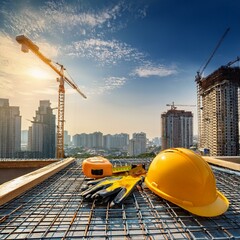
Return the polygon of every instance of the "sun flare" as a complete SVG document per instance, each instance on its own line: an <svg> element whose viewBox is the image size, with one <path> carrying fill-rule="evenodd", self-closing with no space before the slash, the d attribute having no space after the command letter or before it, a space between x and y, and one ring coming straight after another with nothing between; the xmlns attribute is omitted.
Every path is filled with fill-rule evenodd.
<svg viewBox="0 0 240 240"><path fill-rule="evenodd" d="M31 68L28 72L28 74L32 77L36 78L37 79L46 79L50 78L50 74L44 70L43 70L39 68Z"/></svg>

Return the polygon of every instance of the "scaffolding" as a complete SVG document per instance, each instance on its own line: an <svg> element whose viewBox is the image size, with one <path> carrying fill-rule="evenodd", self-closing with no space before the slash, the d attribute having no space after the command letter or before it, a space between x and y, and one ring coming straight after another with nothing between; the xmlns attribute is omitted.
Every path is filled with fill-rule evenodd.
<svg viewBox="0 0 240 240"><path fill-rule="evenodd" d="M197 83L198 115L199 141L199 148L209 148L211 156L230 156L239 155L239 143L238 122L239 118L238 115L239 111L238 92L240 84L240 67L230 67L225 66L221 67L205 78L198 79Z"/></svg>
<svg viewBox="0 0 240 240"><path fill-rule="evenodd" d="M76 160L67 167L22 195L7 203L0 207L0 239L115 239L150 239L154 240L165 239L194 239L198 240L203 239L240 239L240 188L239 172L212 166L216 178L217 188L230 200L230 206L227 212L219 217L209 218L196 216L165 200L154 194L146 187L136 189L131 196L130 195L122 205L110 209L109 204L83 199L80 193L86 183L86 179L82 172L82 160ZM119 163L144 163L148 169L148 166L152 159L129 159ZM120 161L112 161L113 164L118 164Z"/></svg>

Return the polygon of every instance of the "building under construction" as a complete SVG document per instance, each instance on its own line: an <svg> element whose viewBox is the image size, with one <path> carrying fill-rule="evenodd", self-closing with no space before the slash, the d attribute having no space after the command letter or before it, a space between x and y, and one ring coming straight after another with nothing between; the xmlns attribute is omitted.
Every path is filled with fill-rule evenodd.
<svg viewBox="0 0 240 240"><path fill-rule="evenodd" d="M239 155L239 97L240 75L240 68L236 67L222 66L207 77L197 80L198 114L199 148L208 148L211 156L230 156Z"/></svg>
<svg viewBox="0 0 240 240"><path fill-rule="evenodd" d="M170 110L169 110L165 113L161 114L162 126L162 135L161 133L162 141L162 149L164 149L176 147L180 147L189 148L192 146L193 142L193 115L191 111L177 110L173 104Z"/></svg>

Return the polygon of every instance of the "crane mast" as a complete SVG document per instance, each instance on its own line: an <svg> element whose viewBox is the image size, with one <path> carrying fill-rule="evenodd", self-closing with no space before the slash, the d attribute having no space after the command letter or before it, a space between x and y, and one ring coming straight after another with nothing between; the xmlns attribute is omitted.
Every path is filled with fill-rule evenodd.
<svg viewBox="0 0 240 240"><path fill-rule="evenodd" d="M58 116L57 135L57 146L56 157L59 158L63 158L64 156L64 111L65 95L64 80L63 75L64 69L63 65L60 65L61 69L60 72L63 74L56 80L59 82L58 97Z"/></svg>
<svg viewBox="0 0 240 240"><path fill-rule="evenodd" d="M65 97L65 89L64 84L65 82L79 93L82 97L86 98L86 97L80 90L77 85L65 76L64 75L64 66L58 63L56 63L60 66L60 70L56 67L53 64L50 59L46 58L39 50L39 47L36 45L29 39L23 35L20 35L16 37L16 41L22 46L21 50L25 53L29 51L29 49L37 56L46 64L51 68L60 76L57 80L59 82L58 95L58 117L57 134L57 138L56 157L59 158L63 158L64 156L64 119Z"/></svg>
<svg viewBox="0 0 240 240"><path fill-rule="evenodd" d="M204 65L204 66L199 69L196 74L195 79L197 86L197 103L198 121L198 132L199 144L201 147L202 129L202 98L201 94L202 91L201 86L202 76L204 71L207 67L211 61L215 54L218 49L222 43L224 39L228 33L230 29L231 28L227 28L217 43L217 44L214 49L210 55L210 56Z"/></svg>

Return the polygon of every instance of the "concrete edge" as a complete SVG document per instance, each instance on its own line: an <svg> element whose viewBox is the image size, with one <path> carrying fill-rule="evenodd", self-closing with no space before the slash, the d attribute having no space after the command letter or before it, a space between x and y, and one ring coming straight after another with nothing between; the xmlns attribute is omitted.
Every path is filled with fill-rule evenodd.
<svg viewBox="0 0 240 240"><path fill-rule="evenodd" d="M0 185L0 206L9 201L20 195L38 184L42 182L56 173L63 169L70 164L75 161L75 158L66 158L68 159L61 160L55 163L53 163L37 170L7 182Z"/></svg>
<svg viewBox="0 0 240 240"><path fill-rule="evenodd" d="M207 162L218 166L225 167L229 169L240 171L240 164L232 162L230 162L223 160L218 159L211 157L203 156L203 157Z"/></svg>
<svg viewBox="0 0 240 240"><path fill-rule="evenodd" d="M43 160L33 160L27 161L23 160L11 161L1 161L0 159L0 169L23 168L41 168L53 163L59 162L59 160L47 160L41 161Z"/></svg>

